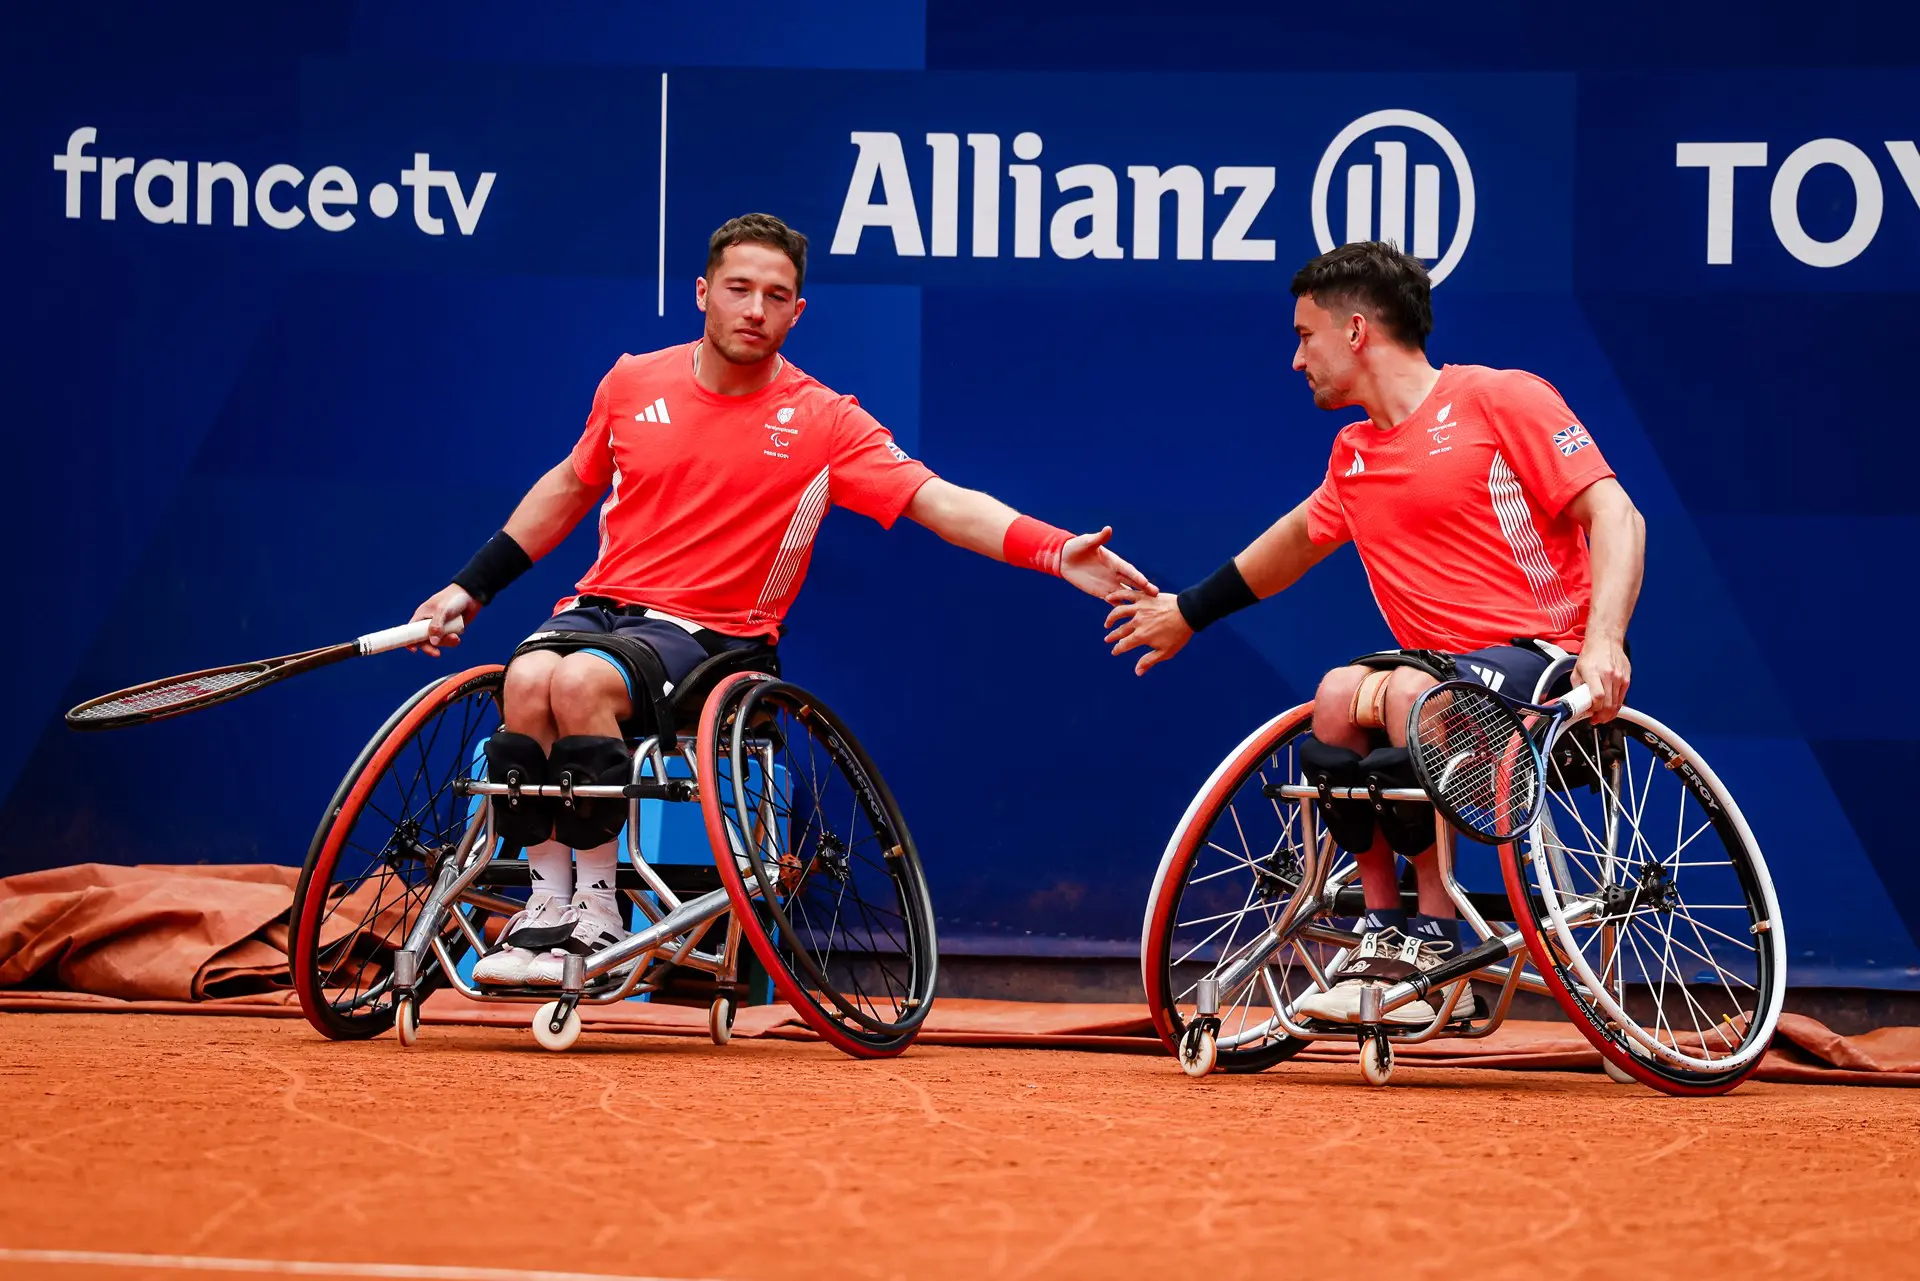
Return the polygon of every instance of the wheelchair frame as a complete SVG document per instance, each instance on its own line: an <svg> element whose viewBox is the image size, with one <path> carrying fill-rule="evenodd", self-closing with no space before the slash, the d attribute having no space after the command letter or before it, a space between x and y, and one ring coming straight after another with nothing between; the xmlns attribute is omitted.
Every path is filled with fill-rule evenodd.
<svg viewBox="0 0 1920 1281"><path fill-rule="evenodd" d="M316 833L295 899L290 948L296 986L309 1021L331 1039L365 1039L393 1025L403 1046L416 1043L424 996L441 985L486 1004L541 1003L531 1023L540 1045L562 1051L580 1035L579 1007L664 990L674 970L703 971L716 979L707 1028L717 1045L729 1041L746 953L764 963L777 991L823 1039L855 1057L886 1057L908 1048L930 1008L937 979L937 951L930 899L912 838L885 782L845 722L813 693L760 670L725 667L717 656L713 676L697 671L682 684L674 731L638 739L625 785L494 783L485 777L480 746L494 726L504 669L491 665L428 684L388 719L349 770ZM590 955L563 957L559 987L480 985L459 974L463 954L488 951L479 913L509 916L526 905L496 889L527 880L524 861L499 856L495 805L504 797L627 802L624 845L631 866L618 868L616 888L646 919L633 934ZM698 805L712 862L651 864L643 854L642 801ZM829 817L822 801L850 787L857 802L850 818ZM862 914L875 909L895 918L900 933L862 933ZM333 907L369 886L385 887L335 922ZM403 789L398 821L373 799L394 786ZM428 775L436 779L424 804L405 789ZM441 739L439 727L449 715L462 727ZM675 760L686 763L692 778L668 776ZM381 927L381 914L395 911L400 921Z"/></svg>
<svg viewBox="0 0 1920 1281"><path fill-rule="evenodd" d="M1551 995L1544 980L1524 977L1524 961L1503 963L1528 951L1519 929L1497 934L1454 875L1454 829L1442 821L1436 824L1435 856L1449 900L1482 941L1479 945L1408 981L1363 991L1360 1030L1363 1072L1378 1085L1392 1074L1392 1044L1419 1044L1444 1034L1466 1040L1488 1036L1504 1023L1516 990ZM1296 1002L1285 999L1265 967L1275 955L1298 939L1342 948L1324 969L1304 947L1297 953L1320 991L1332 986L1328 976L1359 941L1360 935L1310 923L1295 929L1296 923L1336 904L1346 878L1337 876L1327 885L1327 871L1334 858L1320 832L1315 808L1321 795L1313 786L1298 783L1279 786L1279 796L1300 802L1309 859L1301 886L1319 884L1332 894L1297 893L1289 902L1279 923L1266 931L1220 977L1201 980L1195 1024L1209 1038L1218 1038L1218 991L1234 990L1260 972L1274 1013L1266 1023L1234 1035L1232 1042L1261 1040L1275 1030L1302 1041L1353 1040L1355 1031L1323 1031L1292 1021L1287 1012ZM1456 1020L1453 1013L1475 977L1500 982L1500 992L1485 1020ZM1437 988L1448 989L1432 1020L1420 1026L1383 1024L1383 1015L1424 998ZM1191 1075L1206 1075L1216 1050L1181 1046L1181 1062ZM1432 803L1418 788L1382 789L1381 801ZM1374 797L1363 787L1329 788L1331 798L1370 802ZM1369 1053L1378 1061L1369 1068Z"/></svg>
<svg viewBox="0 0 1920 1281"><path fill-rule="evenodd" d="M1306 992L1330 990L1335 972L1362 936L1314 920L1317 915L1360 916L1365 902L1351 882L1358 867L1335 868L1341 854L1320 824L1321 791L1298 777L1261 787L1267 799L1298 804L1302 860L1297 884L1277 919L1236 949L1230 963L1193 985L1194 1012L1172 1046L1185 1072L1196 1077L1212 1072L1219 1052L1265 1046L1281 1035L1299 1042L1359 1040L1362 1074L1372 1084L1385 1084L1393 1070L1393 1046L1450 1037L1471 1039L1489 1036L1504 1023L1518 990L1560 998L1545 979L1525 973L1533 952L1519 923L1504 933L1489 923L1489 915L1526 910L1506 893L1477 895L1462 886L1455 874L1457 831L1444 821L1436 821L1434 851L1439 878L1457 914L1478 936L1477 945L1401 982L1362 989L1358 1024L1332 1025L1294 1018L1293 1010ZM1766 915L1751 927L1756 946L1769 949L1769 967L1780 966L1757 1030L1732 1065L1743 1070L1756 1063L1777 1023L1784 989L1784 944L1780 938L1778 904L1757 847L1729 795L1730 818L1752 854ZM1598 1005L1643 1057L1659 1058L1688 1071L1700 1070L1677 1047L1665 1046L1627 1017L1613 993L1594 989L1563 972L1560 977L1582 1002ZM1250 1007L1245 1024L1223 1037L1219 998L1259 981L1271 1013L1257 1022ZM1420 787L1383 789L1376 796L1363 786L1327 788L1326 800L1433 804ZM1574 894L1553 918L1561 926L1576 926L1619 907L1601 896ZM1312 983L1297 995L1284 991L1269 963L1291 947ZM1682 759L1673 732L1649 716L1628 712L1641 729L1668 743L1668 768L1705 768L1704 761ZM1631 850L1621 850L1621 813L1611 804L1605 814L1606 859L1629 866ZM1418 1025L1386 1023L1386 1014L1431 995L1435 1001L1434 1017ZM1484 1018L1470 992L1474 977L1500 986ZM1168 857L1221 775L1216 771L1175 833ZM1222 771L1254 741L1303 707L1266 723L1223 760ZM1619 801L1625 756L1608 764L1604 786ZM1147 911L1151 931L1160 894L1180 893L1157 879ZM1573 663L1568 658L1543 673L1535 698ZM1623 1083L1636 1079L1601 1053L1608 1075ZM1609 962L1620 942L1618 927L1602 941ZM1323 966L1307 943L1337 949ZM1541 840L1538 825L1515 842ZM1155 976L1143 972L1151 999ZM1473 1002L1464 1016L1458 1013L1462 999ZM1718 1092L1681 1087L1673 1092Z"/></svg>
<svg viewBox="0 0 1920 1281"><path fill-rule="evenodd" d="M421 961L430 950L450 986L471 1000L505 1003L543 1003L533 1022L536 1036L547 1048L564 1049L578 1037L580 1004L608 1004L661 988L667 966L675 965L714 973L723 989L712 1005L709 1026L715 1042L724 1044L731 1026L743 931L732 918L719 949L702 952L698 946L732 904L725 885L684 901L641 854L641 801L699 802L698 780L667 778L667 753L654 735L635 746L631 781L623 786L601 785L572 788L549 784L525 788L469 778L456 786L462 794L483 798L459 845L441 860L434 887L394 961L394 979L403 1041L411 1043L417 1025L416 992ZM558 999L540 990L483 987L461 979L443 929L450 918L478 956L489 946L455 904L464 903L509 915L521 908L516 901L473 890L489 869L509 860L493 859L495 798L524 796L557 799L628 799L625 850L645 892L624 892L650 921L623 940L587 957L566 956ZM698 775L697 740L676 740L673 752ZM764 771L774 769L771 741L749 739ZM658 977L649 979L650 966L660 966ZM650 767L654 781L643 781Z"/></svg>

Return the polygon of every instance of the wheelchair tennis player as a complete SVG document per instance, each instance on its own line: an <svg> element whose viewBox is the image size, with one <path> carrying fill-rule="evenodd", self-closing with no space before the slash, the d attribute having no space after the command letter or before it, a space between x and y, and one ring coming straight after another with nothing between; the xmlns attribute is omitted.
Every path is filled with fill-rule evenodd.
<svg viewBox="0 0 1920 1281"><path fill-rule="evenodd" d="M757 649L774 672L784 619L804 580L815 536L830 508L846 507L889 527L903 514L964 549L1063 578L1096 598L1124 588L1145 600L1156 589L1106 546L1111 529L1075 536L1011 509L989 495L950 484L907 455L853 397L834 392L784 358L781 345L803 313L807 239L773 216L749 213L716 230L694 297L706 320L700 340L619 360L599 385L584 429L570 454L535 483L500 530L413 617L433 624L429 647L459 642L443 630L474 615L599 507L599 554L571 597L515 652L504 681L504 728L485 749L491 781L586 785L627 782L632 765L628 733L643 734L650 707L704 659L727 649ZM482 985L560 986L565 954L588 955L627 936L615 892L616 837L627 808L524 797L496 809L499 836L526 849L533 893L473 973Z"/></svg>
<svg viewBox="0 0 1920 1281"><path fill-rule="evenodd" d="M1107 621L1114 654L1142 648L1137 674L1173 656L1201 629L1290 586L1344 543L1353 541L1398 649L1365 656L1326 674L1313 701L1313 740L1302 747L1302 765L1314 785L1414 787L1405 744L1408 712L1419 693L1444 679L1467 679L1527 700L1552 661L1577 654L1570 684L1590 687L1597 724L1621 708L1632 676L1624 639L1642 580L1645 524L1587 430L1551 385L1530 373L1467 365L1432 366L1424 349L1433 325L1428 275L1420 261L1385 243L1357 241L1310 260L1292 279L1298 344L1293 361L1322 410L1356 407L1368 416L1338 431L1324 480L1312 494L1212 575L1174 597L1121 588ZM1328 990L1303 996L1295 1013L1328 1022L1359 1022L1362 990L1434 968L1460 944L1455 910L1432 858L1432 808L1340 799L1326 807L1325 822L1336 841L1356 857L1368 911L1358 928L1363 936ZM1397 856L1410 857L1417 877L1418 908L1410 918L1401 906ZM1419 1026L1435 1018L1434 1006L1419 999L1390 1012L1388 1021Z"/></svg>

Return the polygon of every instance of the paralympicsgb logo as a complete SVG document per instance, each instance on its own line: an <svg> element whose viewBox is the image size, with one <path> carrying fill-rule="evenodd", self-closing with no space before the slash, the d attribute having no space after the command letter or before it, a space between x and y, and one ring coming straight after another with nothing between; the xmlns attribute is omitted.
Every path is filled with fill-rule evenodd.
<svg viewBox="0 0 1920 1281"><path fill-rule="evenodd" d="M1454 270L1466 250L1474 223L1475 199L1472 173L1463 149L1445 126L1423 114L1402 108L1369 112L1342 129L1323 154L1315 174L1312 195L1313 228L1321 253L1339 244L1362 240L1387 240L1428 263L1431 282L1437 286ZM1345 159L1340 187L1344 234L1336 241L1331 218L1333 177ZM1354 145L1364 140L1372 142L1364 151ZM1451 189L1444 179L1449 169L1452 175ZM1451 221L1450 235L1442 230Z"/></svg>

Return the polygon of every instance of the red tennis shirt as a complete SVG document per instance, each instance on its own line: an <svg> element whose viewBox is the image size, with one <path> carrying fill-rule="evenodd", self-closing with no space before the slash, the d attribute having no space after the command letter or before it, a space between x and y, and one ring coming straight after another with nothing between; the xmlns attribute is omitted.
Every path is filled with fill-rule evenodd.
<svg viewBox="0 0 1920 1281"><path fill-rule="evenodd" d="M1382 430L1368 421L1348 425L1336 436L1326 477L1308 501L1308 536L1319 545L1354 541L1380 608L1398 645L1458 653L1532 637L1578 652L1583 642L1591 597L1589 554L1584 532L1566 508L1590 484L1614 474L1589 434L1549 383L1523 371L1447 365L1431 393L1404 422Z"/></svg>
<svg viewBox="0 0 1920 1281"><path fill-rule="evenodd" d="M577 590L656 608L727 635L774 637L804 578L816 533L831 506L847 507L890 527L933 473L901 450L887 431L850 396L837 394L787 361L767 388L746 397L709 392L693 379L694 342L643 355L624 355L600 383L583 433L571 455L572 466L584 484L612 486L599 517L600 551Z"/></svg>

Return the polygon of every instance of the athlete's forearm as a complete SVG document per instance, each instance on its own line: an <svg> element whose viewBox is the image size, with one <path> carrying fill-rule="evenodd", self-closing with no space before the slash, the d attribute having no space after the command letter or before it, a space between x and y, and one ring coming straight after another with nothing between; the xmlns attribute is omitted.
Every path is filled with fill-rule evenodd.
<svg viewBox="0 0 1920 1281"><path fill-rule="evenodd" d="M1288 588L1335 549L1335 545L1316 545L1307 534L1307 500L1285 515L1233 559L1248 586L1258 598L1264 599Z"/></svg>
<svg viewBox="0 0 1920 1281"><path fill-rule="evenodd" d="M1005 561L1004 547L1008 530L1020 513L989 495L957 486L936 477L924 482L908 506L904 514L950 543L999 561Z"/></svg>
<svg viewBox="0 0 1920 1281"><path fill-rule="evenodd" d="M582 483L569 460L564 460L539 479L518 504L505 526L506 533L515 540L530 558L537 561L560 543L595 505L601 491Z"/></svg>
<svg viewBox="0 0 1920 1281"><path fill-rule="evenodd" d="M1593 589L1586 635L1618 644L1623 640L1641 588L1644 567L1645 521L1622 489L1616 499L1608 501L1595 511L1587 528Z"/></svg>

